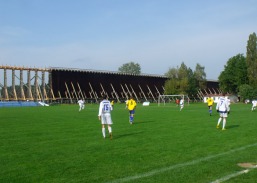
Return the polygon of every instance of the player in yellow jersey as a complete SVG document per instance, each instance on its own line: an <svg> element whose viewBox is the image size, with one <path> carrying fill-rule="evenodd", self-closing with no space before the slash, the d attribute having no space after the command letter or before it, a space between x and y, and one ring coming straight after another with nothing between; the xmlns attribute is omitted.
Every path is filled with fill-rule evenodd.
<svg viewBox="0 0 257 183"><path fill-rule="evenodd" d="M136 103L136 102L133 97L134 96L131 96L129 101L128 99L126 102L127 109L129 110L129 120L130 124L133 124L134 120L135 109L137 104Z"/></svg>
<svg viewBox="0 0 257 183"><path fill-rule="evenodd" d="M112 108L114 108L114 100L112 100L111 103Z"/></svg>
<svg viewBox="0 0 257 183"><path fill-rule="evenodd" d="M214 102L213 98L211 98L210 95L207 99L207 103L209 110L210 117L212 114L212 106Z"/></svg>

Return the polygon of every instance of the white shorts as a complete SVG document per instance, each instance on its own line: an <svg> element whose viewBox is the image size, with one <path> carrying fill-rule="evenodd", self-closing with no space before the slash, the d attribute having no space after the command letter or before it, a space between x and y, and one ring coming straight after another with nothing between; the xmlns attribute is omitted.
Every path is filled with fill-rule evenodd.
<svg viewBox="0 0 257 183"><path fill-rule="evenodd" d="M111 125L112 124L111 115L110 113L103 113L101 116L101 122L102 124L106 124Z"/></svg>
<svg viewBox="0 0 257 183"><path fill-rule="evenodd" d="M226 117L224 118L228 117L227 113L220 113L220 117Z"/></svg>

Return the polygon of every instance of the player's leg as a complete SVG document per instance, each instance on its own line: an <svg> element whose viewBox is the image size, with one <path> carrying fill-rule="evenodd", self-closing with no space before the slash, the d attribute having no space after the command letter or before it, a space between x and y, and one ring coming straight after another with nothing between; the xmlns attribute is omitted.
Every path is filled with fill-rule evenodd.
<svg viewBox="0 0 257 183"><path fill-rule="evenodd" d="M133 118L132 115L133 117L132 111L133 110L129 110L129 121L132 125L133 119Z"/></svg>
<svg viewBox="0 0 257 183"><path fill-rule="evenodd" d="M130 122L133 123L134 122L134 118L135 110L131 110L133 111L130 111Z"/></svg>
<svg viewBox="0 0 257 183"><path fill-rule="evenodd" d="M212 114L212 106L209 106L209 111L211 117Z"/></svg>
<svg viewBox="0 0 257 183"><path fill-rule="evenodd" d="M102 128L102 133L104 139L106 136L105 131L105 127L103 123Z"/></svg>
<svg viewBox="0 0 257 183"><path fill-rule="evenodd" d="M221 113L220 116L218 120L217 126L215 127L219 128L220 123L222 119Z"/></svg>
<svg viewBox="0 0 257 183"><path fill-rule="evenodd" d="M108 128L110 139L112 139L112 129L111 125L108 125Z"/></svg>
<svg viewBox="0 0 257 183"><path fill-rule="evenodd" d="M102 133L104 139L106 136L105 130L106 118L105 119L104 115L101 116L102 126Z"/></svg>
<svg viewBox="0 0 257 183"><path fill-rule="evenodd" d="M184 105L180 105L180 112L182 110L183 106Z"/></svg>
<svg viewBox="0 0 257 183"><path fill-rule="evenodd" d="M112 122L111 116L112 115L108 114L106 116L106 121L108 125L108 130L110 138L111 140L112 138L112 126L111 128Z"/></svg>
<svg viewBox="0 0 257 183"><path fill-rule="evenodd" d="M226 117L224 117L223 120L223 125L222 130L225 130L226 122Z"/></svg>

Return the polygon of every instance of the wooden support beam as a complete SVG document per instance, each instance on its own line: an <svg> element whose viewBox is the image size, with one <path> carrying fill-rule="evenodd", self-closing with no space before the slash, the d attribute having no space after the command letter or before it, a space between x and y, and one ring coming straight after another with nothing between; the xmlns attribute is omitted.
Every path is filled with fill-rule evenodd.
<svg viewBox="0 0 257 183"><path fill-rule="evenodd" d="M66 82L65 81L66 90L70 99L70 102L73 103L71 95L68 87ZM67 96L67 98L68 98L68 97Z"/></svg>
<svg viewBox="0 0 257 183"><path fill-rule="evenodd" d="M144 92L143 91L140 85L138 83L139 89L140 87L141 92L143 95L146 101L147 101L147 97L146 97Z"/></svg>

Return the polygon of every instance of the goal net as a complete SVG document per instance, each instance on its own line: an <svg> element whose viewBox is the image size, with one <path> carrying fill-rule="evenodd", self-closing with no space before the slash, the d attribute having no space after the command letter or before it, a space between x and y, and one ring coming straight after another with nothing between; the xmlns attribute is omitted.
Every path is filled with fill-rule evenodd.
<svg viewBox="0 0 257 183"><path fill-rule="evenodd" d="M180 100L179 101L182 99L184 100L184 104L188 103L189 105L189 99L187 95L159 95L158 98L158 106L162 105L171 104L177 104L176 101L176 100Z"/></svg>

